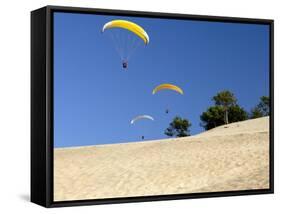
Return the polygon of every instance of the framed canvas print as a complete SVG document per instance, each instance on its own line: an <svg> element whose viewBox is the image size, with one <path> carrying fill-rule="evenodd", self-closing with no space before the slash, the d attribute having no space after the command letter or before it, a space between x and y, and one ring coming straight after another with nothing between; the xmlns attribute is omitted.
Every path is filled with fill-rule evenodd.
<svg viewBox="0 0 281 214"><path fill-rule="evenodd" d="M147 201L273 193L273 20L206 16L97 9L48 6L31 12L31 201L46 207Z"/></svg>

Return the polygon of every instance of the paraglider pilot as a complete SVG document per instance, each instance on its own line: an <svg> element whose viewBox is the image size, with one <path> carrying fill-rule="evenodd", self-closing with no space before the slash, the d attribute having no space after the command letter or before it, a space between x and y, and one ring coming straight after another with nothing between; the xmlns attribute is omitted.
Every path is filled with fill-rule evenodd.
<svg viewBox="0 0 281 214"><path fill-rule="evenodd" d="M122 65L125 70L128 66L128 62L127 61L123 61L122 64Z"/></svg>

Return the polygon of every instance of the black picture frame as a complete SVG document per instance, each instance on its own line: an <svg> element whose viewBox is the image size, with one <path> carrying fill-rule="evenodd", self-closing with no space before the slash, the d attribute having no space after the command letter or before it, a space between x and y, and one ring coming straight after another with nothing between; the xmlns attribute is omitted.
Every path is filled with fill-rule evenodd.
<svg viewBox="0 0 281 214"><path fill-rule="evenodd" d="M267 19L258 19L226 17L178 14L166 13L132 11L85 8L54 6L47 6L31 12L31 202L47 207L55 207L85 205L110 204L116 203L137 202L184 199L197 198L218 197L248 195L274 193L274 84L274 21ZM71 201L54 202L53 197L53 118L53 18L53 12L81 13L123 16L131 16L157 18L180 19L208 21L215 22L240 23L261 24L270 26L270 72L269 76L270 84L270 153L270 185L270 189L250 190L219 192L197 193L166 195L161 195L134 197L103 199L95 199Z"/></svg>

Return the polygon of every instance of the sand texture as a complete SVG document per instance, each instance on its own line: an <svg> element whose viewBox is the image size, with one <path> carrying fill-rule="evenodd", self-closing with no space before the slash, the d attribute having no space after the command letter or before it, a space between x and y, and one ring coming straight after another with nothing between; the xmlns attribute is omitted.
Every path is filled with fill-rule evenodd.
<svg viewBox="0 0 281 214"><path fill-rule="evenodd" d="M210 192L253 189L269 189L269 117L255 119L221 126L194 136L188 137L120 144L65 148L59 148L54 150L54 201L91 199L120 197L141 196L171 194L203 192Z"/></svg>

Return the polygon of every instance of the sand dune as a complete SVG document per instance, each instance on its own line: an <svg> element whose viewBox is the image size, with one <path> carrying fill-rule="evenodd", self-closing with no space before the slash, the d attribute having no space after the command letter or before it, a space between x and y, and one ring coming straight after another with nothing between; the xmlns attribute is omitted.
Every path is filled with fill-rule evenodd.
<svg viewBox="0 0 281 214"><path fill-rule="evenodd" d="M232 190L259 189L269 189L269 117L256 119L234 123L218 127L209 131L190 137L168 139L145 142L81 147L54 149L54 201L106 198L186 193L227 191Z"/></svg>

